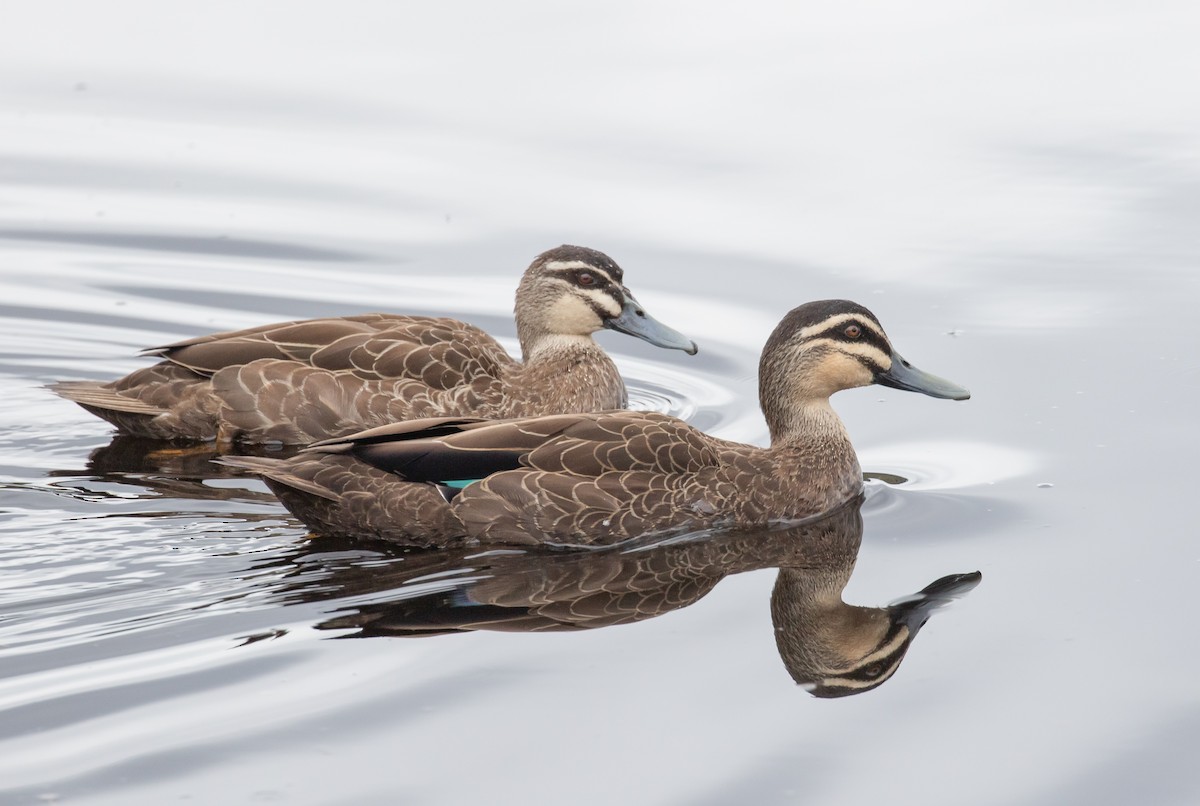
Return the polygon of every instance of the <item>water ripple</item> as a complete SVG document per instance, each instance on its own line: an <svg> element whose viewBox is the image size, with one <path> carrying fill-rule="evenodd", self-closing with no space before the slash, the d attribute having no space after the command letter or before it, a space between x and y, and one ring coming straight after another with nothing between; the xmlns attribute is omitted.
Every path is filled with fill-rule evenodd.
<svg viewBox="0 0 1200 806"><path fill-rule="evenodd" d="M899 477L901 486L915 490L946 490L980 486L1029 475L1038 465L1036 454L992 443L932 440L869 446L858 451L861 464L866 471Z"/></svg>

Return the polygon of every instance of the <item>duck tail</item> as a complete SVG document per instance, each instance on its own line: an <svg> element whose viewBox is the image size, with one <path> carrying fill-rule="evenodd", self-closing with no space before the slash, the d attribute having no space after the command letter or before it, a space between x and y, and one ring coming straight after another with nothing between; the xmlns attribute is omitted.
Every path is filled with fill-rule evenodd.
<svg viewBox="0 0 1200 806"><path fill-rule="evenodd" d="M310 479L304 478L291 472L289 461L269 457L247 456L222 456L213 460L215 463L247 471L261 477L277 495L281 495L280 487L336 502L340 500L340 495Z"/></svg>
<svg viewBox="0 0 1200 806"><path fill-rule="evenodd" d="M138 399L122 395L105 382L93 381L67 381L51 384L47 388L58 396L76 403L90 411L106 418L102 412L116 412L147 416L157 416L167 411Z"/></svg>

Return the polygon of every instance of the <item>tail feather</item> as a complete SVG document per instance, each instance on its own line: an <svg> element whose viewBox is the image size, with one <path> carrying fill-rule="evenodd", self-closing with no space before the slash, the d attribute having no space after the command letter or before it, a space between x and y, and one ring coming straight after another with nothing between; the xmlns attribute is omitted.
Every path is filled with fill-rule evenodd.
<svg viewBox="0 0 1200 806"><path fill-rule="evenodd" d="M87 408L151 416L156 416L164 413L168 410L147 403L141 400L121 395L106 383L95 381L68 381L51 384L48 388L57 395Z"/></svg>
<svg viewBox="0 0 1200 806"><path fill-rule="evenodd" d="M248 456L222 456L213 460L215 463L251 472L262 477L269 482L280 485L324 499L337 502L342 498L335 492L309 479L303 478L289 471L289 464L285 460L266 457Z"/></svg>

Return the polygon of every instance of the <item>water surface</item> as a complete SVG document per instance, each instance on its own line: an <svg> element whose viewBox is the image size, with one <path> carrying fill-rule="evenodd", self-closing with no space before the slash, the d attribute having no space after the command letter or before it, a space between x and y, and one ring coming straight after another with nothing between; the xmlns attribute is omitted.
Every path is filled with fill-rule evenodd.
<svg viewBox="0 0 1200 806"><path fill-rule="evenodd" d="M763 803L1191 803L1199 800L1200 694L1193 671L1200 556L1186 494L1197 449L1194 308L1200 300L1200 108L1191 103L1196 14L1187 3L1089 8L1059 2L981 10L944 2L913 8L764 9L732 18L723 6L561 9L557 4L412 8L373 3L338 18L319 5L271 15L219 3L182 18L145 2L74 10L71 26L32 6L0 38L0 524L0 801L90 803ZM312 541L255 480L225 477L203 455L112 441L109 427L42 388L53 380L114 377L143 365L138 349L213 330L379 309L467 318L516 348L510 301L518 274L537 252L568 241L611 253L650 312L701 343L695 358L603 333L640 407L671 412L721 437L765 443L755 392L757 350L787 309L809 299L846 296L869 306L913 363L972 388L964 405L873 387L835 397L868 472L900 483L871 482L846 602L877 608L953 573L982 570L982 584L927 624L893 679L864 695L823 701L796 685L777 649L770 605L777 565L713 573L681 606L599 629L532 632L472 629L439 636L363 635L363 618L417 598L451 600L466 581L518 563L498 557L422 559L376 546Z"/></svg>

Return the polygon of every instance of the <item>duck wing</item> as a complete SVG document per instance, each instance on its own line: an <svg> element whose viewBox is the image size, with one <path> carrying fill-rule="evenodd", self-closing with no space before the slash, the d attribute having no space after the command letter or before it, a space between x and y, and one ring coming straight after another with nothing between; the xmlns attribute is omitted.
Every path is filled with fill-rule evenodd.
<svg viewBox="0 0 1200 806"><path fill-rule="evenodd" d="M496 378L503 369L516 363L492 337L475 326L447 318L375 314L356 316L286 322L192 338L144 351L203 375L212 375L226 367L245 365L260 360L293 361L334 372L345 371L367 380L414 379L434 389L448 389L481 378Z"/></svg>
<svg viewBox="0 0 1200 806"><path fill-rule="evenodd" d="M732 482L722 476L730 452L742 453L748 447L713 439L680 420L659 413L618 411L594 414L560 415L504 421L449 419L411 421L356 434L348 439L327 441L308 450L352 454L361 461L411 481L425 481L448 489L454 510L471 536L485 541L523 544L560 543L609 543L667 526L682 528L714 515L719 507L704 499L705 492L719 497L737 494Z"/></svg>
<svg viewBox="0 0 1200 806"><path fill-rule="evenodd" d="M599 413L557 415L496 421L477 418L428 418L396 423L364 431L342 438L321 441L305 450L309 452L348 453L377 468L400 475L409 481L480 480L499 472L520 467L590 479L614 471L646 471L663 474L691 472L717 463L714 447L721 444L679 419L654 412L615 411Z"/></svg>
<svg viewBox="0 0 1200 806"><path fill-rule="evenodd" d="M615 412L587 417L522 457L522 468L496 473L467 488L451 505L471 536L486 542L592 545L610 544L649 533L704 527L720 516L724 501L735 498L738 491L729 465L748 451L748 447L716 440L675 417L645 412Z"/></svg>

